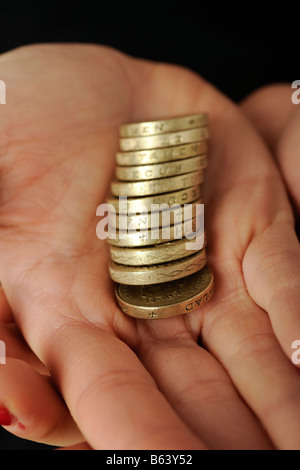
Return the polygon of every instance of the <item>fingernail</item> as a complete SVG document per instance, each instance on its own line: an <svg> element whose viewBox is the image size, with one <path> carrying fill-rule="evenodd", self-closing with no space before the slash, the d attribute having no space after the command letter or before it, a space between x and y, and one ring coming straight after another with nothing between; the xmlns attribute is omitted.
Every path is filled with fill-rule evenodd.
<svg viewBox="0 0 300 470"><path fill-rule="evenodd" d="M3 406L0 406L0 425L6 426L10 426L15 420L13 415Z"/></svg>

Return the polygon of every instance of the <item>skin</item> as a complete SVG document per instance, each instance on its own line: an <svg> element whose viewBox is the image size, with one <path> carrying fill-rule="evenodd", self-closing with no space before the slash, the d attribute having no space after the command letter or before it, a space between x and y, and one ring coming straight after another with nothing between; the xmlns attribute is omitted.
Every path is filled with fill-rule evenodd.
<svg viewBox="0 0 300 470"><path fill-rule="evenodd" d="M291 363L291 342L297 339L299 245L294 229L293 215L285 189L268 147L240 109L199 76L180 67L133 59L109 48L87 45L40 45L18 49L0 57L1 77L8 85L7 105L1 107L0 122L1 135L0 160L1 188L0 221L0 278L3 286L0 315L2 319L1 340L9 339L9 329L20 329L22 338L11 332L9 352L12 366L0 367L0 380L7 385L0 391L0 400L23 425L22 431L15 424L7 428L16 435L61 446L100 449L283 449L300 447L300 378L298 369ZM144 321L126 317L117 306L107 268L109 253L106 243L96 237L96 207L106 199L114 169L114 155L118 147L118 126L125 122L202 112L209 112L211 138L209 164L205 177L206 228L209 244L209 263L216 277L216 293L208 304L186 315L165 320ZM285 312L281 337L272 325L278 302ZM22 377L23 392L12 385L18 372ZM280 304L281 291L289 298L288 304ZM50 403L54 413L46 411Z"/></svg>
<svg viewBox="0 0 300 470"><path fill-rule="evenodd" d="M291 89L291 86L286 84L278 84L264 87L253 93L242 102L241 106L244 112L252 122L272 151L281 173L294 206L296 218L299 219L300 209L300 204L299 173L300 169L298 161L299 157L298 151L299 147L299 135L300 107L292 103L291 97L295 89Z"/></svg>
<svg viewBox="0 0 300 470"><path fill-rule="evenodd" d="M300 199L300 192L299 183L300 175L299 154L300 138L299 134L300 116L300 107L292 103L291 96L294 91L289 84L277 84L260 88L241 103L241 107L268 145L279 169L290 199L294 213L297 233L299 239ZM290 348L290 339L294 333L300 331L300 319L298 314L300 298L299 279L299 274L296 279L292 280L290 285L282 286L280 298L276 300L277 305L272 312L271 319L274 330L284 350L289 354ZM249 288L256 302L264 308L267 300L265 294L257 292L251 288L251 282L248 282ZM294 275L286 271L285 276ZM294 290L290 296L290 288Z"/></svg>

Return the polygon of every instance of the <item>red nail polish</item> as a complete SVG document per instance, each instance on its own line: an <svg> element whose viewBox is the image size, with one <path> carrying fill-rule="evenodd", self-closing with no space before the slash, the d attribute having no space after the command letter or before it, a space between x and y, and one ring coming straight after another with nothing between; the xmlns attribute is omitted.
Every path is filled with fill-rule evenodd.
<svg viewBox="0 0 300 470"><path fill-rule="evenodd" d="M13 420L13 416L10 413L5 407L1 406L0 407L0 425L7 426L11 425Z"/></svg>

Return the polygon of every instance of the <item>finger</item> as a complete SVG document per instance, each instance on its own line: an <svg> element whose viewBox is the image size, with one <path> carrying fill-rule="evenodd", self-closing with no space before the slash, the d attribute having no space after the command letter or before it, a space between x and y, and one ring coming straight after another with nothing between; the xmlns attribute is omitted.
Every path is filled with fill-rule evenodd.
<svg viewBox="0 0 300 470"><path fill-rule="evenodd" d="M273 333L268 316L256 306L249 297L239 273L240 268L237 262L236 267L213 264L218 288L208 310L206 306L202 307L204 316L202 334L203 341L207 349L223 364L243 398L263 424L274 445L281 449L300 449L300 398L299 394L300 380L299 372L285 355ZM230 292L225 285L228 281L231 285Z"/></svg>
<svg viewBox="0 0 300 470"><path fill-rule="evenodd" d="M300 213L300 191L299 187L300 169L298 162L299 134L298 130L299 128L300 114L291 99L291 89L290 85L283 84L264 87L255 92L248 97L241 103L241 107L245 113L265 140L274 151L274 156L278 163L297 212L297 217Z"/></svg>
<svg viewBox="0 0 300 470"><path fill-rule="evenodd" d="M188 428L175 413L137 357L130 348L118 339L92 325L70 321L57 329L56 334L52 336L46 351L46 362L60 385L65 399L76 421L89 444L95 449L204 449L203 444Z"/></svg>
<svg viewBox="0 0 300 470"><path fill-rule="evenodd" d="M277 175L256 135L244 126L244 132L241 115L239 132L227 127L228 137L231 141L231 156L227 155L225 150L217 147L225 142L225 136L220 129L216 141L215 154L218 164L226 165L226 161L235 167L226 173L226 192L222 181L221 200L230 210L224 210L223 217L218 215L217 211L221 212L220 202L216 200L207 208L209 216L208 239L213 240L211 244L210 260L217 279L217 294L209 307L209 313L205 316L206 308L201 312L204 316L202 333L206 345L225 367L243 397L262 422L275 445L281 448L299 448L299 374L289 359L285 356L273 333L269 319L248 296L248 294L272 316L271 298L275 299L279 282L275 285L266 281L265 273L270 278L271 274L279 278L282 269L287 272L291 263L291 254L295 249L295 240L288 236L287 240L293 242L291 247L281 245L281 234L287 234L293 225L292 214L285 193ZM260 241L255 247L256 240L264 239L265 245L272 244L272 253L267 257L263 257L268 266L259 265L259 258L263 251ZM266 306L259 302L256 290L262 295L266 282L268 289ZM253 283L251 289L247 280L247 290L244 285L243 274L247 278L251 271ZM237 245L233 245L234 234L239 234ZM272 230L276 232L275 241L269 238ZM278 263L277 250L281 253L281 264ZM256 263L252 263L252 256L256 256ZM298 268L294 264L293 277ZM243 260L243 273L239 266ZM235 155L239 151L240 161ZM267 267L267 273L261 271ZM290 288L295 287L292 282ZM237 176L237 167L240 172Z"/></svg>
<svg viewBox="0 0 300 470"><path fill-rule="evenodd" d="M30 365L37 371L42 374L48 375L49 373L46 367L40 360L33 352L28 345L24 339L19 329L15 323L5 324L0 324L0 339L5 343L6 356L12 358L19 359L25 362Z"/></svg>
<svg viewBox="0 0 300 470"><path fill-rule="evenodd" d="M56 391L52 388L47 380L22 361L15 359L8 359L6 365L0 368L0 424L4 425L5 429L17 436L26 439L53 445L71 445L82 441L82 436L70 415L63 401Z"/></svg>
<svg viewBox="0 0 300 470"><path fill-rule="evenodd" d="M256 418L238 394L225 370L211 355L197 344L186 331L184 322L180 319L176 319L170 323L140 324L142 335L140 357L160 388L178 413L189 426L206 444L211 449L243 449L272 449L272 444ZM170 331L176 331L176 335L170 335ZM181 323L181 329L179 325L174 323ZM182 334L178 333L182 328Z"/></svg>
<svg viewBox="0 0 300 470"><path fill-rule="evenodd" d="M294 204L298 218L300 215L300 187L299 183L300 179L300 173L299 154L300 138L299 134L300 116L299 106L294 107L294 112L282 132L276 147L276 153L277 159Z"/></svg>
<svg viewBox="0 0 300 470"><path fill-rule="evenodd" d="M291 89L290 85L284 84L277 84L263 87L254 92L242 101L240 105L243 111L254 125L265 141L273 149L288 120L294 111L295 108L291 100Z"/></svg>
<svg viewBox="0 0 300 470"><path fill-rule="evenodd" d="M13 315L11 309L4 292L2 284L0 282L0 323L12 322L13 320Z"/></svg>
<svg viewBox="0 0 300 470"><path fill-rule="evenodd" d="M300 245L292 225L281 227L276 224L257 236L246 251L243 263L244 276L249 293L258 305L268 312L275 333L287 356L291 359L293 351L293 343L300 339L300 313L299 309L300 301Z"/></svg>

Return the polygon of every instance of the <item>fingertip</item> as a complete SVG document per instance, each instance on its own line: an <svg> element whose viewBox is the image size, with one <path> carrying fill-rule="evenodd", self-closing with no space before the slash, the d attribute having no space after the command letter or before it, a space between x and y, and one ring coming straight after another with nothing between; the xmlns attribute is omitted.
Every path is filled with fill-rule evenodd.
<svg viewBox="0 0 300 470"><path fill-rule="evenodd" d="M281 83L264 86L253 92L244 99L240 104L243 111L244 112L268 145L272 148L276 144L277 140L294 109L291 99L291 89L290 85Z"/></svg>
<svg viewBox="0 0 300 470"><path fill-rule="evenodd" d="M50 384L47 379L34 370L26 363L18 359L12 359L8 358L6 364L0 367L0 378L1 382L0 395L0 411L2 408L2 423L8 431L17 436L23 438L52 445L72 445L78 442L82 441L82 437L67 408L60 396Z"/></svg>
<svg viewBox="0 0 300 470"><path fill-rule="evenodd" d="M300 137L299 133L300 115L300 107L293 105L294 112L287 121L285 126L282 130L280 138L277 143L276 150L277 158L283 177L285 181L294 206L297 217L299 217L300 211L300 189L299 180L300 176L299 153Z"/></svg>

